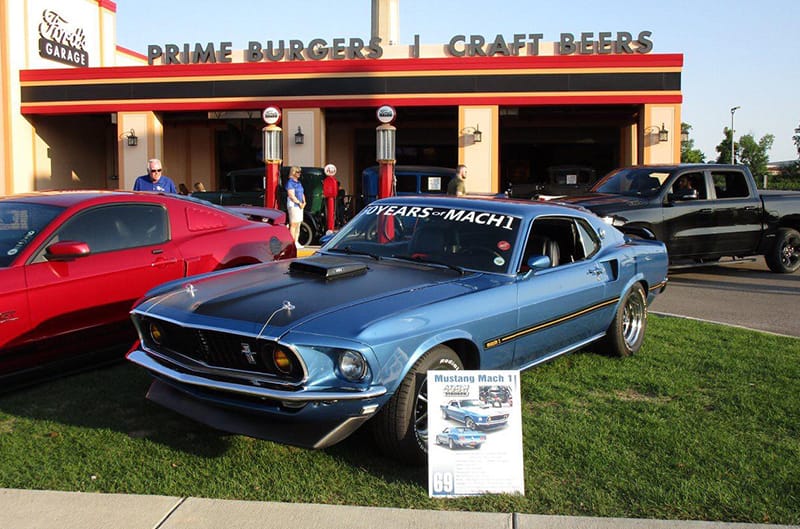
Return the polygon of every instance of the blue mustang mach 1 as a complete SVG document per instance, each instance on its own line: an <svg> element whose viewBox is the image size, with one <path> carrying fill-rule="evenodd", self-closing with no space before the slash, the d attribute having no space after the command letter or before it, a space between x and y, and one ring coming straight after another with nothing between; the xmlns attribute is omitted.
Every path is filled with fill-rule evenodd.
<svg viewBox="0 0 800 529"><path fill-rule="evenodd" d="M154 378L148 398L191 418L223 430L318 449L339 442L368 420L383 451L408 462L424 462L428 436L426 371L438 369L526 369L601 339L610 353L623 356L637 352L644 338L648 303L666 287L667 255L663 243L627 236L582 208L546 203L480 198L398 197L372 202L314 255L307 258L251 266L177 280L151 290L131 311L140 338L126 357L149 371Z"/></svg>

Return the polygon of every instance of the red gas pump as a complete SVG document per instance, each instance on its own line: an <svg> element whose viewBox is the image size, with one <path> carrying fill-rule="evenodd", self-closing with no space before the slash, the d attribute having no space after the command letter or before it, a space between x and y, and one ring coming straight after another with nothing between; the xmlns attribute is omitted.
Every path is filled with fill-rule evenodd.
<svg viewBox="0 0 800 529"><path fill-rule="evenodd" d="M327 230L329 233L333 231L335 227L335 220L336 216L335 205L335 201L337 197L339 184L335 176L338 169L332 164L327 164L324 168L324 172L326 176L323 181L323 195L326 200L326 210Z"/></svg>
<svg viewBox="0 0 800 529"><path fill-rule="evenodd" d="M378 198L385 198L394 195L394 173L393 169L395 162L396 128L391 125L396 116L395 109L388 105L383 105L377 109L377 117L381 125L377 127L376 132L377 149L376 156L379 166ZM394 239L394 216L379 215L378 241L383 243Z"/></svg>
<svg viewBox="0 0 800 529"><path fill-rule="evenodd" d="M265 165L266 165L264 186L265 190L264 201L264 207L273 208L278 208L277 199L277 191L279 184L279 172L282 161L282 129L276 125L281 119L280 110L274 107L268 107L262 112L262 117L267 126L262 129L263 137L263 153Z"/></svg>

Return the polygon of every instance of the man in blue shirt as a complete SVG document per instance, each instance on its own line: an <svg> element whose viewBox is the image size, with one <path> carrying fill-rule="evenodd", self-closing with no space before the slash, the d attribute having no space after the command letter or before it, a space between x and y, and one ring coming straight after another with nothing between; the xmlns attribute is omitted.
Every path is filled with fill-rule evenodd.
<svg viewBox="0 0 800 529"><path fill-rule="evenodd" d="M162 174L162 165L160 159L150 159L147 163L147 170L148 174L138 177L135 182L133 189L135 191L151 191L173 193L177 193L176 187L173 181L168 177Z"/></svg>

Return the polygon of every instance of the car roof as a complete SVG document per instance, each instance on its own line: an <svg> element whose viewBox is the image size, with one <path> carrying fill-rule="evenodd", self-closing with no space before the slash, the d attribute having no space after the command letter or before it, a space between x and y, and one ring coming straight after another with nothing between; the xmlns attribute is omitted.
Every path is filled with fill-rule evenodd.
<svg viewBox="0 0 800 529"><path fill-rule="evenodd" d="M207 202L189 197L170 193L129 191L125 190L51 190L25 193L0 197L0 200L57 206L67 208L90 201L102 202L117 199L123 199L123 201L132 201L145 197L158 202L173 200L184 200L207 205Z"/></svg>
<svg viewBox="0 0 800 529"><path fill-rule="evenodd" d="M373 202L368 206L391 205L425 206L436 207L455 207L469 209L477 209L494 213L503 213L520 217L536 217L542 215L556 215L560 214L571 215L578 214L584 217L591 217L596 216L588 210L580 206L551 201L512 199L501 196L476 196L454 197L439 195L426 195L424 196L400 196L385 198Z"/></svg>

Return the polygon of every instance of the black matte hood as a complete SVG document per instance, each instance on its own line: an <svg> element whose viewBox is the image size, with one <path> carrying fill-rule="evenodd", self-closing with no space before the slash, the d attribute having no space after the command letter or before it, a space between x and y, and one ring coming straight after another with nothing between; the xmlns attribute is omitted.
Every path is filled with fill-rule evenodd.
<svg viewBox="0 0 800 529"><path fill-rule="evenodd" d="M631 196L613 194L591 193L583 195L558 199L558 202L581 206L589 210L602 217L606 215L641 208L649 202L643 198Z"/></svg>
<svg viewBox="0 0 800 529"><path fill-rule="evenodd" d="M346 257L317 255L300 260L278 262L244 268L206 277L188 278L166 293L161 293L142 302L135 310L189 325L224 329L276 338L289 330L300 327L307 332L329 333L334 328L345 335L355 335L370 322L395 312L461 295L475 289L464 283L478 274L461 275L454 270L394 261L378 261L365 257ZM402 298L402 302L392 302L393 298ZM414 296L404 296L412 291Z"/></svg>

